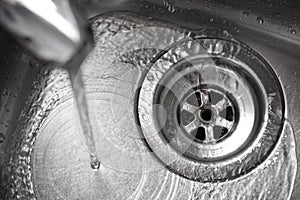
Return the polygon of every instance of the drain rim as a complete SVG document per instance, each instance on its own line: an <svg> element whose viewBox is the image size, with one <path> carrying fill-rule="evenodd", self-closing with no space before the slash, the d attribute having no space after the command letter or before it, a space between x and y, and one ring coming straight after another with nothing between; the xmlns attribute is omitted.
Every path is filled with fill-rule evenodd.
<svg viewBox="0 0 300 200"><path fill-rule="evenodd" d="M274 148L281 134L282 128L282 122L286 115L285 106L285 99L282 91L282 87L275 73L269 64L257 53L248 46L225 36L221 39L219 34L217 40L206 36L197 38L197 42L203 46L205 50L194 54L197 55L202 54L212 56L218 56L224 58L235 59L255 72L255 73L263 83L263 90L267 96L277 92L272 101L266 103L268 108L261 131L261 138L258 139L260 145L254 145L248 153L242 156L237 159L223 160L219 162L208 163L191 160L179 154L173 149L166 139L162 138L160 134L160 130L155 129L151 124L153 120L146 122L139 118L139 122L141 126L141 131L149 148L154 151L158 159L172 171L186 178L203 182L210 182L221 181L235 178L240 176L249 172L265 160ZM173 46L160 57L155 62L146 75L139 94L138 102L138 117L145 114L151 118L153 114L153 110L147 110L147 106L155 103L148 97L155 93L156 87L155 83L151 82L154 78L158 79L162 78L164 72L172 68L172 63L162 59L166 53L169 57L176 49L176 45L184 44L196 41L193 39L186 39ZM211 47L205 48L205 44L209 43L216 44L216 41L221 41L223 49L212 50ZM236 55L228 54L225 50L231 47L237 49ZM242 163L254 162L252 166L245 166L240 169ZM152 131L156 131L157 135L152 135L152 137L147 137L147 133L151 133ZM151 71L155 66L159 69L159 73ZM272 115L270 111L278 111L276 116ZM178 61L186 57L178 55ZM205 32L214 35L216 31ZM272 122L276 123L276 127L272 127ZM227 175L221 173L227 170ZM240 59L247 57L246 59Z"/></svg>
<svg viewBox="0 0 300 200"><path fill-rule="evenodd" d="M231 162L238 160L249 152L245 151L241 151L239 155L235 152L242 147L240 143L244 144L247 140L251 133L252 129L247 122L247 120L252 120L254 124L254 119L238 119L241 121L238 127L240 135L236 134L218 143L196 144L185 135L187 134L175 134L173 140L167 138L169 145L178 153L184 155L189 159L193 159L200 162L207 162L221 163L226 161ZM154 120L155 126L151 126L147 128L147 131L156 129L156 131L160 131L163 136L166 137L166 134L163 133L163 126L159 124L159 122ZM209 55L199 55L186 58L183 62L187 61L195 64L194 59L204 58L204 59L213 57ZM151 96L150 92L146 90L147 94L145 96L155 99L156 92L154 88L153 92L153 96ZM154 113L149 118L156 119L157 114L154 109L153 111L149 111L149 113ZM249 147L250 148L254 146L259 142L256 138ZM174 79L167 83L173 84L177 82L176 75L174 75ZM154 68L157 66L152 66L153 72L160 70L162 73L162 68ZM191 69L187 68L181 71L185 75ZM173 65L171 65L171 69L177 73L176 67ZM193 67L194 68L202 67L201 63L200 65L194 64ZM164 79L163 77L157 81L157 85L161 85L160 81ZM263 131L259 131L257 138L259 138ZM243 128L249 130L249 132L243 132ZM266 107L261 109L265 111L263 113L267 112ZM229 158L233 154L237 154L233 158ZM181 61L175 64L181 66ZM236 143L236 140L241 140L242 142ZM239 102L240 106L241 105L246 102ZM244 127L242 123L244 123L248 126ZM248 110L248 112L253 112L252 110ZM178 95L178 99L179 98L183 97ZM181 76L181 73L178 74ZM172 90L176 90L176 88ZM210 65L207 66L210 67ZM266 100L266 98L263 99Z"/></svg>

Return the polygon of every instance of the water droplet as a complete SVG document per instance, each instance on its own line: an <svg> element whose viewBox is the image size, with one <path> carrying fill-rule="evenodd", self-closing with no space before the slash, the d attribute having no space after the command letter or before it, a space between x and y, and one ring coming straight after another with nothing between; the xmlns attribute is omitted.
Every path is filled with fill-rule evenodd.
<svg viewBox="0 0 300 200"><path fill-rule="evenodd" d="M4 134L2 133L0 133L0 143L4 142L5 138L6 138Z"/></svg>
<svg viewBox="0 0 300 200"><path fill-rule="evenodd" d="M176 9L175 9L174 5L169 5L168 7L168 11L172 13L174 13Z"/></svg>
<svg viewBox="0 0 300 200"><path fill-rule="evenodd" d="M257 17L256 21L258 22L256 23L263 24L264 23L264 19L261 17Z"/></svg>
<svg viewBox="0 0 300 200"><path fill-rule="evenodd" d="M92 169L97 170L100 168L100 164L101 165L99 160L97 159L93 160L92 160L90 164L91 164Z"/></svg>
<svg viewBox="0 0 300 200"><path fill-rule="evenodd" d="M288 28L288 32L291 34L296 34L296 30L293 29L292 26L289 26Z"/></svg>
<svg viewBox="0 0 300 200"><path fill-rule="evenodd" d="M176 11L175 7L172 3L171 4L169 0L164 0L164 6L167 7L168 11L172 13L174 13Z"/></svg>
<svg viewBox="0 0 300 200"><path fill-rule="evenodd" d="M289 32L293 35L296 34L296 30L291 30L291 32Z"/></svg>

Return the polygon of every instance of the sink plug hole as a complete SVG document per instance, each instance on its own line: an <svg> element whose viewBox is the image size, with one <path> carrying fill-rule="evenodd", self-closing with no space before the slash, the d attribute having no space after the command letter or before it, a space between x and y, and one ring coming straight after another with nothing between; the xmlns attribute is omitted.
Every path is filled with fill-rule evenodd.
<svg viewBox="0 0 300 200"><path fill-rule="evenodd" d="M206 109L200 112L202 113L200 114L202 119L206 121L210 121L212 118L213 113L212 112L210 109Z"/></svg>
<svg viewBox="0 0 300 200"><path fill-rule="evenodd" d="M200 127L196 129L195 128L192 132L192 135L194 135L194 138L200 141L205 141L206 139L205 129L204 127Z"/></svg>
<svg viewBox="0 0 300 200"><path fill-rule="evenodd" d="M232 118L234 117L233 108L230 106L228 106L227 108L220 112L220 116L231 122L235 119Z"/></svg>

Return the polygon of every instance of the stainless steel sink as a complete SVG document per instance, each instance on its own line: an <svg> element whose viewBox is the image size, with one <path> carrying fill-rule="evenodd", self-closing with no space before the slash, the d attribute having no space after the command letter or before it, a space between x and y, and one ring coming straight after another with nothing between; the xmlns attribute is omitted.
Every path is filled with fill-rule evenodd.
<svg viewBox="0 0 300 200"><path fill-rule="evenodd" d="M293 127L296 141L297 157L299 160L300 136L300 99L298 95L300 92L300 59L298 55L300 48L300 3L281 0L275 1L260 1L256 0L250 1L225 1L219 2L211 0L202 1L186 0L188 1L172 0L76 0L76 2L86 15L86 19L111 11L124 11L133 12L151 19L166 21L194 30L201 29L218 29L225 30L231 34L234 38L248 45L262 56L269 64L273 69L282 85L283 90L286 100L286 105L287 119ZM10 156L9 147L10 141L17 137L16 133L16 128L21 123L20 118L21 111L24 110L25 103L33 89L33 83L37 78L43 63L35 59L29 52L21 46L4 30L0 29L0 94L0 169L8 161ZM293 192L291 198L293 200L299 199L300 195L300 176L298 172L296 179Z"/></svg>

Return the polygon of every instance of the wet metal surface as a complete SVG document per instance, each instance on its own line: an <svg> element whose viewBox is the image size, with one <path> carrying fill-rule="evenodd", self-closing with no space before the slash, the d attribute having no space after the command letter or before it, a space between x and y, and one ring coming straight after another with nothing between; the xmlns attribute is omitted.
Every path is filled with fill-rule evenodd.
<svg viewBox="0 0 300 200"><path fill-rule="evenodd" d="M51 90L51 97L45 92L35 96L38 92L34 91L32 96L34 103L23 108L24 101L27 99L34 76L41 69L32 62L31 57L9 37L3 32L1 39L1 48L2 55L6 55L2 63L4 73L0 87L4 95L1 96L1 105L5 105L1 112L1 130L5 138L0 147L0 163L7 162L7 144L12 140L11 133L25 132L34 134L45 130L47 122L42 128L30 121L31 128L39 128L33 132L17 120L19 112L23 109L23 117L29 113L37 117L36 112L30 113L30 105L43 110L41 114L59 114L62 118L56 119L47 118L48 123L54 123L58 130L68 130L66 135L55 134L54 130L49 129L50 132L47 137L53 136L50 144L45 137L44 142L49 143L49 151L45 154L43 140L37 140L36 153L37 157L46 155L50 162L46 163L44 169L34 168L35 172L33 185L28 181L28 188L24 190L20 189L26 186L20 184L18 189L10 192L14 193L15 197L23 195L32 195L34 190L33 186L37 182L42 183L34 189L43 197L54 195L59 198L74 197L77 191L82 191L80 198L101 198L103 194L91 194L94 187L99 187L101 191L106 190L106 198L143 199L172 199L176 197L180 199L191 199L201 196L205 199L214 199L222 197L230 197L241 198L241 193L237 193L236 188L250 195L254 193L250 188L255 188L256 198L277 199L281 197L285 199L290 196L292 182L295 171L295 155L291 124L295 131L296 145L299 145L298 141L300 118L300 100L297 95L300 91L298 78L300 73L299 60L295 55L298 49L297 42L298 34L296 25L287 31L278 23L271 24L273 18L261 16L254 12L248 11L249 18L240 8L223 7L219 5L215 5L214 9L207 9L204 15L197 15L197 9L193 9L194 13L186 14L184 7L179 2L175 3L175 11L171 12L161 4L151 4L147 2L136 2L128 4L124 1L123 3L103 9L113 10L121 7L134 10L150 16L157 14L160 18L165 19L194 28L213 27L222 28L228 31L235 37L249 45L262 55L274 69L282 84L287 101L287 117L290 122L286 122L285 129L287 133L282 135L280 142L270 160L271 164L267 162L255 173L251 175L252 179L239 179L237 185L226 187L220 183L210 184L193 183L185 185L186 180L166 171L155 165L155 169L161 172L139 176L135 174L127 175L124 171L130 169L129 172L144 169L139 155L133 154L131 158L136 161L124 165L127 161L120 159L120 151L114 151L112 159L105 160L109 165L123 171L120 175L107 166L102 168L106 175L101 175L101 171L96 173L90 170L87 154L79 134L73 134L81 128L74 130L70 127L58 127L59 119L65 119L63 111L73 106L71 93L69 84L64 73L60 71L41 71L37 79L39 83L34 88L49 86L58 74L62 84L55 84L57 90ZM99 110L97 121L108 121L100 125L103 132L109 134L110 130L118 130L112 132L108 144L112 143L125 148L123 132L127 133L134 138L141 137L127 125L135 123L132 111L115 109L109 101L126 109L133 100L131 95L128 101L126 94L133 94L135 83L124 84L124 80L132 80L139 77L141 71L137 68L123 67L131 63L136 64L141 58L131 60L124 56L122 64L115 63L110 66L120 66L124 68L109 69L102 73L90 73L97 77L97 86L93 86L90 95L95 91L108 94L96 96L100 103L95 105L95 110ZM22 168L17 167L32 161L18 159L27 157L26 153L20 157L13 158L19 163L11 168L22 174ZM214 12L220 8L225 11L234 10L236 14L225 14L220 17L229 16L225 24ZM81 180L86 184L80 185L75 181L80 173L86 173L89 178ZM299 183L296 178L295 188L291 199L298 199ZM132 142L131 150L148 152L142 143L137 150ZM102 55L113 55L102 51L95 51L93 55L95 59ZM121 196L117 196L109 189L109 185L113 188L120 188ZM99 13L100 2L97 6L90 9L93 14ZM153 55L158 52L149 50L145 53L138 52L134 55L148 54ZM44 96L49 107L39 107ZM281 34L269 34L266 30L271 28ZM100 61L106 64L113 60L113 56ZM21 184L24 177L19 178L15 176L11 178ZM118 98L112 98L115 91L119 91L122 87L122 93L118 94ZM116 185L111 176L115 176L118 181L125 184ZM89 63L86 66L101 66L100 62ZM90 74L84 76L87 83L93 85L93 80L89 83ZM25 146L19 149L19 153L28 152ZM270 172L268 178L262 178L266 171ZM289 160L280 166L278 160ZM108 155L108 151L101 149L103 156ZM68 171L75 166L79 166L72 173ZM63 95L59 94L62 88L66 88ZM145 63L139 63L142 69L146 67ZM100 182L106 182L106 186L99 186ZM66 185L63 180L73 180ZM113 32L117 30L113 26L109 28ZM276 182L272 177L277 177L281 180ZM18 60L14 59L16 55L20 55ZM73 142L67 142L71 136ZM43 166L43 163L32 166ZM113 40L111 44L118 46ZM42 118L34 118L40 122ZM40 158L34 162L42 162ZM155 185L151 188L148 183ZM43 77L50 77L48 81ZM109 115L102 115L104 111ZM155 47L160 46L154 42ZM86 166L87 170L81 171ZM10 178L5 175L5 180ZM19 128L15 132L15 126ZM90 190L83 186L89 186ZM127 188L126 192L121 188ZM18 69L23 66L22 71ZM72 156L77 158L71 160ZM46 192L51 188L51 192ZM74 152L70 152L73 148Z"/></svg>

